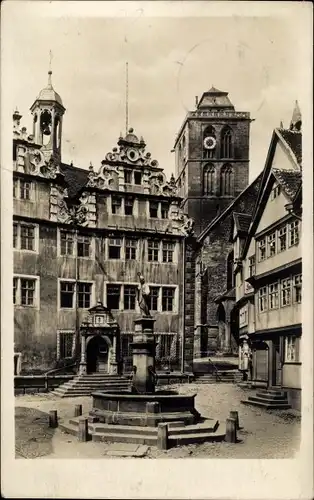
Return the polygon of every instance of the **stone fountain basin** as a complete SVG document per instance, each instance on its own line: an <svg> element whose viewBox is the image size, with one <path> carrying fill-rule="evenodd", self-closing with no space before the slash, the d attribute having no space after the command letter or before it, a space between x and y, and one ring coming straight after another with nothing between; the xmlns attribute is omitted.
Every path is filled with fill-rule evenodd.
<svg viewBox="0 0 314 500"><path fill-rule="evenodd" d="M183 425L190 425L198 423L201 419L200 415L195 408L195 395L181 395L173 391L159 391L149 394L135 394L128 392L120 392L108 391L106 392L96 392L92 393L93 403L93 407L90 413L92 420L110 424L156 427L159 423L166 422L179 422Z"/></svg>

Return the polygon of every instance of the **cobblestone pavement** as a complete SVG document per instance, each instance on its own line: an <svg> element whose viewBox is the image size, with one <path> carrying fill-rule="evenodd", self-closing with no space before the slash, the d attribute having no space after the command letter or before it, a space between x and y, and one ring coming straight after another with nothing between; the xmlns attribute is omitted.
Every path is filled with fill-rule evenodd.
<svg viewBox="0 0 314 500"><path fill-rule="evenodd" d="M281 411L266 411L262 409L242 405L240 401L247 398L249 392L232 384L218 384L198 385L190 384L170 387L184 394L196 394L196 408L204 416L214 418L223 423L229 415L230 410L238 410L241 429L238 434L238 444L220 443L207 443L185 446L164 451L160 451L152 447L145 458L211 458L292 458L299 447L301 423L299 413L291 410ZM43 413L56 408L60 418L68 418L73 416L74 404L83 404L83 413L87 413L91 407L91 398L86 397L61 399L55 398L50 394L17 396L15 400L17 409L16 420L18 455L27 458L45 457L50 458L103 458L108 446L104 443L78 443L77 439L58 430L53 433L48 427L48 416L44 417ZM21 407L27 410L25 423L21 417ZM30 431L27 438L27 427ZM35 436L37 441L31 441ZM31 409L36 410L33 414Z"/></svg>

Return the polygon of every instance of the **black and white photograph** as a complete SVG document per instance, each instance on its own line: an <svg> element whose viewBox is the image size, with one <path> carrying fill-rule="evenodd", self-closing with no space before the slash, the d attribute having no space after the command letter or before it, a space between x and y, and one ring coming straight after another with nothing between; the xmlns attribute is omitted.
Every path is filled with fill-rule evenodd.
<svg viewBox="0 0 314 500"><path fill-rule="evenodd" d="M91 469L97 462L97 475L119 464L117 483L127 481L122 470L147 471L176 469L172 477L185 485L190 465L206 476L206 467L221 467L210 474L214 486L228 487L228 477L241 475L241 464L259 461L286 463L299 476L287 490L282 468L272 498L291 498L300 484L299 499L312 497L307 489L302 497L301 456L312 449L312 425L304 432L304 419L311 421L313 388L304 385L312 375L313 299L312 157L311 152L312 115L311 4L306 2L95 2L6 1L2 10L1 146L2 211L2 346L1 355L6 388L2 392L2 433L8 426L12 432L12 463L36 475L49 485L43 498L65 498L61 480L53 479L53 469L71 464L71 480L85 484L71 498L93 498ZM12 471L12 484L6 477L4 495L10 498L43 495L40 485L16 485ZM140 481L125 495L104 489L98 498L157 498L159 490L147 492ZM205 477L206 487L187 485L197 498L221 498ZM224 498L266 498L266 488L254 491L241 489L225 494ZM161 498L193 498L193 494L164 489ZM311 471L311 452L302 473ZM250 472L241 478L250 484ZM301 444L308 431L307 447Z"/></svg>

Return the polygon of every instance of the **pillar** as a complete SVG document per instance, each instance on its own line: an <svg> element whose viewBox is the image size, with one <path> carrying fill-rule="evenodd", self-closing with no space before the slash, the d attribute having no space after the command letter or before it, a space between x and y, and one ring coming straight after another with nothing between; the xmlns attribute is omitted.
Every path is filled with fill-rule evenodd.
<svg viewBox="0 0 314 500"><path fill-rule="evenodd" d="M86 337L85 335L81 335L81 357L79 369L79 374L81 375L86 374L87 369L86 356Z"/></svg>
<svg viewBox="0 0 314 500"><path fill-rule="evenodd" d="M131 345L133 353L133 365L135 369L132 382L132 391L139 393L153 393L155 390L155 380L154 376L155 368L155 338L153 332L154 319L149 317L143 317L134 321L135 325L135 333Z"/></svg>

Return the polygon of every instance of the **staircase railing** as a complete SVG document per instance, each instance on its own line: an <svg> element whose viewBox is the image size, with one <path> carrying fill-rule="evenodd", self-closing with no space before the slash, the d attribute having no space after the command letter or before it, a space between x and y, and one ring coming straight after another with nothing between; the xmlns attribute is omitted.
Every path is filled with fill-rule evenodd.
<svg viewBox="0 0 314 500"><path fill-rule="evenodd" d="M76 367L77 366L77 362L74 363L66 366L65 366L53 369L50 370L44 373L45 381L45 389L48 393L49 387L49 375L54 374L58 373L56 372L61 372L70 368Z"/></svg>
<svg viewBox="0 0 314 500"><path fill-rule="evenodd" d="M216 383L218 380L222 381L222 379L219 374L218 370L216 366L210 358L208 358L208 360L211 365L214 369L216 379Z"/></svg>

